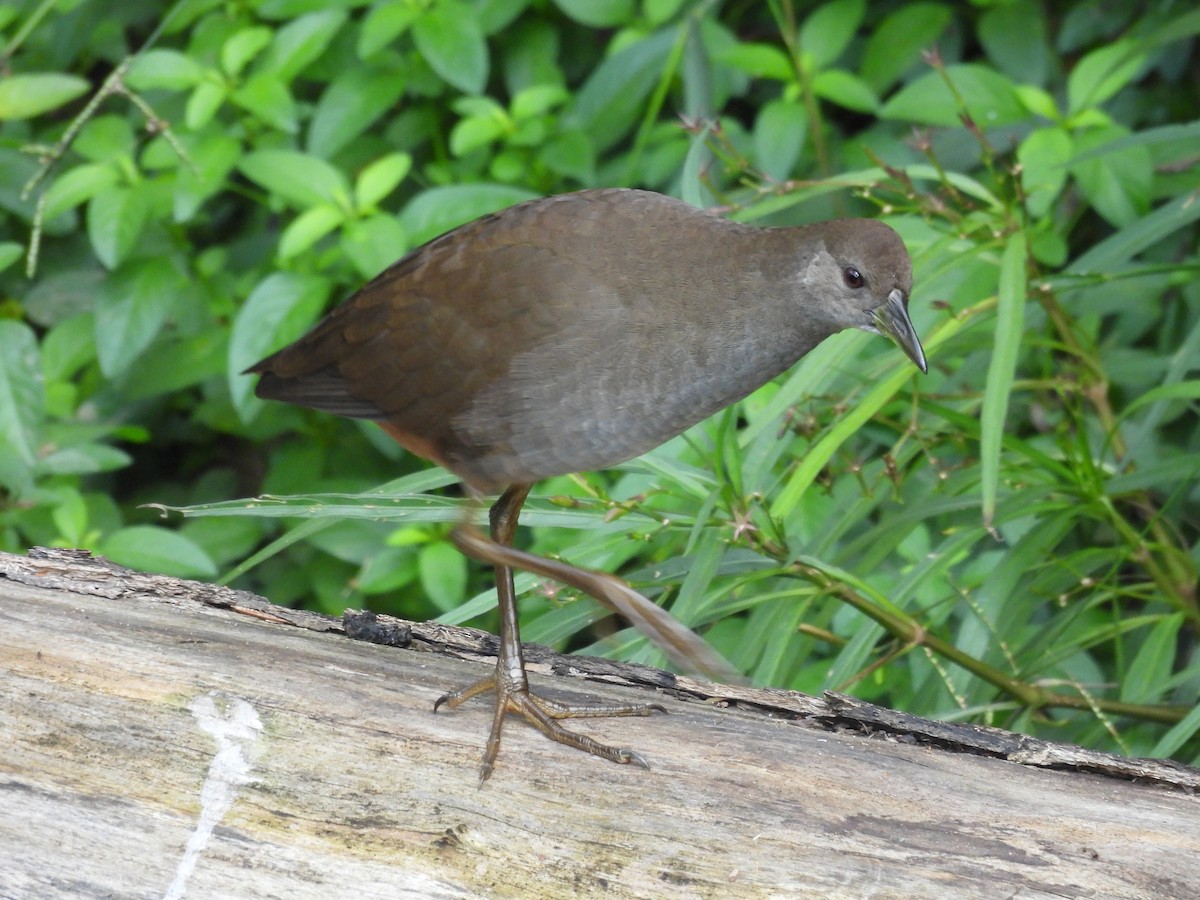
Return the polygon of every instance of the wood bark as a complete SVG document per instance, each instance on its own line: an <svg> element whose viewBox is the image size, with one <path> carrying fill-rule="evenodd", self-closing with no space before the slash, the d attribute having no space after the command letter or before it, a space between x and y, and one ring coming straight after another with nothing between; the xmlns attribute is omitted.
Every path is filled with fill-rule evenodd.
<svg viewBox="0 0 1200 900"><path fill-rule="evenodd" d="M35 549L28 557L0 554L0 897L790 897L1015 897L1194 898L1200 895L1200 771L1163 761L1123 759L990 729L934 723L845 698L715 685L654 670L529 648L536 689L565 702L661 702L669 716L573 721L571 727L644 754L651 770L608 763L552 743L518 721L509 721L496 773L480 788L477 767L492 712L483 699L434 715L434 698L482 675L495 639L476 631L362 615L336 619L271 606L253 594L125 570L80 552Z"/></svg>

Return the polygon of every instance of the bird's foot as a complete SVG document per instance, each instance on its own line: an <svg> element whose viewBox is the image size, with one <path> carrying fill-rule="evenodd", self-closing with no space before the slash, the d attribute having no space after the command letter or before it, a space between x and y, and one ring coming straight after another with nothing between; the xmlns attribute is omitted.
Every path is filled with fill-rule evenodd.
<svg viewBox="0 0 1200 900"><path fill-rule="evenodd" d="M481 785L491 776L499 750L504 717L509 713L517 713L551 740L618 763L638 765L649 769L646 760L636 751L605 745L585 735L569 731L558 723L558 719L621 716L647 716L655 712L667 713L666 707L656 703L618 705L565 705L534 694L525 686L511 686L493 674L462 689L442 695L433 703L435 712L441 707L455 708L476 695L490 691L496 692L496 707L492 728L486 744L480 780Z"/></svg>

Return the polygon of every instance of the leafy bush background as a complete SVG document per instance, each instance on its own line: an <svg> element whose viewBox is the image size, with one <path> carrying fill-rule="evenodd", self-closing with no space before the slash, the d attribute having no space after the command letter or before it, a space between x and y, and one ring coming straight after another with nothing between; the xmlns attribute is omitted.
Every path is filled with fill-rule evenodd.
<svg viewBox="0 0 1200 900"><path fill-rule="evenodd" d="M919 714L980 721L1122 752L1198 759L1197 512L1200 281L1197 277L1199 13L1182 4L979 2L690 3L683 0L180 0L27 0L0 5L0 547L20 553L33 544L89 547L127 565L200 578L229 577L278 601L336 612L348 605L492 626L486 573L465 563L446 540L454 502L426 494L452 480L400 451L371 426L255 400L242 368L301 333L326 308L414 246L463 221L532 196L601 185L648 186L767 225L850 215L883 215L908 240L917 271L912 310L933 364L924 378L891 346L863 334L842 334L735 408L618 471L542 484L526 516L532 548L620 573L704 634L755 681L813 692L834 687ZM525 638L656 663L656 653L587 600L526 577ZM167 520L147 504L202 507ZM259 494L303 496L248 504L225 502Z"/></svg>

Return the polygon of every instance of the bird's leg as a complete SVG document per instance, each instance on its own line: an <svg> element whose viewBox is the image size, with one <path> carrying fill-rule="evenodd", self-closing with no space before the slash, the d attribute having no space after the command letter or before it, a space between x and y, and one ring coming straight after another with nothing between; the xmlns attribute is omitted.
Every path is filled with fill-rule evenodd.
<svg viewBox="0 0 1200 900"><path fill-rule="evenodd" d="M645 760L635 751L603 745L587 736L568 731L555 720L564 718L608 716L644 716L656 711L666 712L664 707L655 703L612 706L566 706L530 693L522 652L516 608L512 569L496 549L511 550L520 511L530 489L530 485L511 485L490 510L491 542L476 532L473 541L459 541L459 528L455 535L456 542L464 552L493 564L501 619L497 665L493 674L463 689L445 694L434 703L435 711L443 705L454 708L472 697L490 690L496 693L495 715L485 750L481 774L481 783L491 775L499 750L504 717L509 712L517 713L552 740L619 763L633 763L646 766Z"/></svg>

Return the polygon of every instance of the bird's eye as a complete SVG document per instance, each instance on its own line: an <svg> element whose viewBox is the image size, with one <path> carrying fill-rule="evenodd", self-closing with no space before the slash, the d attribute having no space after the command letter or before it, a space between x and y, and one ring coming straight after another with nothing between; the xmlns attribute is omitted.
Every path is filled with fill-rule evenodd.
<svg viewBox="0 0 1200 900"><path fill-rule="evenodd" d="M859 289L864 286L865 281L859 270L853 267L846 267L843 272L844 283L851 289Z"/></svg>

